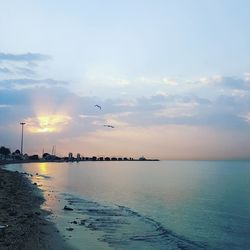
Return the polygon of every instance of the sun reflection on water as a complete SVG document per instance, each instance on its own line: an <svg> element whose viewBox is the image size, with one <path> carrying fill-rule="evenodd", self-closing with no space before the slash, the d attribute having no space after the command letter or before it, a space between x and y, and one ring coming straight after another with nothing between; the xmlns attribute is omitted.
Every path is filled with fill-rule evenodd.
<svg viewBox="0 0 250 250"><path fill-rule="evenodd" d="M38 168L40 174L46 175L48 173L47 168L48 164L46 163L39 163Z"/></svg>

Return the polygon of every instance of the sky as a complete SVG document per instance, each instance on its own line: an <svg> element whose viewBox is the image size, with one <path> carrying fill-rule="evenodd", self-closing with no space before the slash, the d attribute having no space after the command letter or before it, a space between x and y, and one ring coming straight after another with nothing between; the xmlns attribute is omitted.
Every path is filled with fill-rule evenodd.
<svg viewBox="0 0 250 250"><path fill-rule="evenodd" d="M55 145L58 156L66 155L70 152L79 153L84 156L118 156L169 159L250 159L250 62L249 58L250 44L250 2L246 0L235 1L231 0L178 0L174 1L164 0L92 0L56 1L42 0L12 0L6 1L0 0L0 143L14 150L20 149L21 129L20 122L25 122L24 131L24 152L30 154L50 152ZM113 125L113 129L103 125ZM102 106L101 111L95 104Z"/></svg>

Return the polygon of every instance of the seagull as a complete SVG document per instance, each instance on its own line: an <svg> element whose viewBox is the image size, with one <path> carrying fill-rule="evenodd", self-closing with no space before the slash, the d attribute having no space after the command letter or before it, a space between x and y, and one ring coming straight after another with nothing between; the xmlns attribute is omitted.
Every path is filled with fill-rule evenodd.
<svg viewBox="0 0 250 250"><path fill-rule="evenodd" d="M104 125L104 127L115 128L114 126L110 125Z"/></svg>
<svg viewBox="0 0 250 250"><path fill-rule="evenodd" d="M96 104L95 107L99 108L101 110L102 109L101 106Z"/></svg>

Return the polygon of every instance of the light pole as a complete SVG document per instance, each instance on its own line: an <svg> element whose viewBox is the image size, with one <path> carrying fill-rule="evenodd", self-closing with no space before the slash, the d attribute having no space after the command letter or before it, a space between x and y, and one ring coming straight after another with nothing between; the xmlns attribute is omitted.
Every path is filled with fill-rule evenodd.
<svg viewBox="0 0 250 250"><path fill-rule="evenodd" d="M26 123L22 122L20 124L22 127L21 142L21 155L23 155L23 128L25 124Z"/></svg>

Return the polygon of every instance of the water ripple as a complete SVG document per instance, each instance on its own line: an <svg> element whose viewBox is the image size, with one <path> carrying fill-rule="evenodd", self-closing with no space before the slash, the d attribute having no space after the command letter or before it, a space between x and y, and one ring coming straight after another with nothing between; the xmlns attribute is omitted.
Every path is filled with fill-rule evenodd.
<svg viewBox="0 0 250 250"><path fill-rule="evenodd" d="M159 222L149 217L143 215L127 207L119 205L104 205L100 203L84 199L82 199L69 195L64 194L69 204L74 207L74 211L76 211L78 215L81 215L81 221L80 225L90 230L100 232L102 235L99 240L107 243L116 249L130 249L134 248L139 249L178 249L185 250L208 249L205 244L193 241L188 239L183 236L178 235L166 228Z"/></svg>

